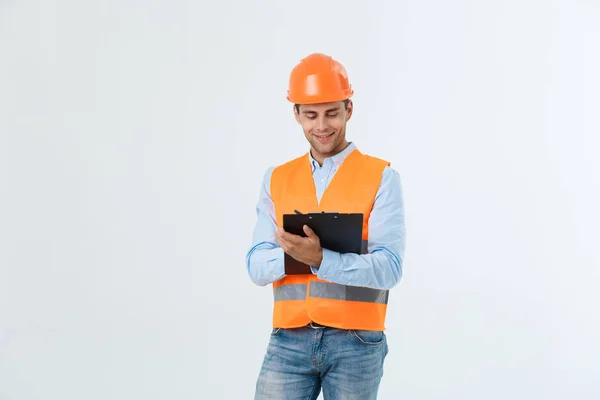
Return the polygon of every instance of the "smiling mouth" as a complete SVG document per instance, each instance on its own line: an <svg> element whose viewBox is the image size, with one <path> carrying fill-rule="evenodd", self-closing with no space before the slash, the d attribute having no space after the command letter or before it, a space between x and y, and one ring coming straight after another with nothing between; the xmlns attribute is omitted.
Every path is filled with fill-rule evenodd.
<svg viewBox="0 0 600 400"><path fill-rule="evenodd" d="M320 135L312 134L316 137L320 139L326 139L334 134L332 133L330 134Z"/></svg>

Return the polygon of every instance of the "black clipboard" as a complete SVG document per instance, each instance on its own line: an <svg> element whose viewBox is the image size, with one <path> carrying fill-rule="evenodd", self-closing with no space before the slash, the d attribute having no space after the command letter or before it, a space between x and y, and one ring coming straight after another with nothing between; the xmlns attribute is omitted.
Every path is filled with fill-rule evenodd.
<svg viewBox="0 0 600 400"><path fill-rule="evenodd" d="M308 225L320 239L320 243L322 248L341 253L350 253L361 254L362 248L362 231L364 215L361 213L350 213L322 212L320 213L312 213L302 214L300 213L283 215L283 229L287 232L304 237L308 236L304 233L303 226ZM284 253L285 275L312 274L310 266L295 259L286 253Z"/></svg>

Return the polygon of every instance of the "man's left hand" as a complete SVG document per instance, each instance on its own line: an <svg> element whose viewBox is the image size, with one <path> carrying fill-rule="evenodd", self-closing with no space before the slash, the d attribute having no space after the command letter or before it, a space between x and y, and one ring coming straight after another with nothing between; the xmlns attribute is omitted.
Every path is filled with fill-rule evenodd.
<svg viewBox="0 0 600 400"><path fill-rule="evenodd" d="M280 227L276 233L278 241L284 252L288 254L295 259L310 266L319 267L322 261L323 254L319 239L312 229L306 225L302 228L308 237L304 237L286 232Z"/></svg>

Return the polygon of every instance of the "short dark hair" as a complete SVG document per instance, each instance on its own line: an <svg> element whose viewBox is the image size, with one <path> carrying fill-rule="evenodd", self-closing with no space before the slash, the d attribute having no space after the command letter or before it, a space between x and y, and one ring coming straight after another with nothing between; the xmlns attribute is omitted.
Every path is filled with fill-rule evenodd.
<svg viewBox="0 0 600 400"><path fill-rule="evenodd" d="M345 99L344 102L344 106L346 110L348 109L349 99ZM295 104L296 111L299 113L300 112L299 107L300 109L300 104Z"/></svg>

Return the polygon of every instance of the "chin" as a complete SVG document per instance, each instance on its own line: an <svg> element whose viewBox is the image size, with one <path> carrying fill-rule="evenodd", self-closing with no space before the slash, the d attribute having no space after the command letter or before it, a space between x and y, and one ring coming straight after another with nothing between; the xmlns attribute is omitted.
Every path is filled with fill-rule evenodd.
<svg viewBox="0 0 600 400"><path fill-rule="evenodd" d="M316 143L313 143L313 147L318 151L321 153L326 154L331 152L335 149L336 145L337 144L331 143L324 144L317 141Z"/></svg>

